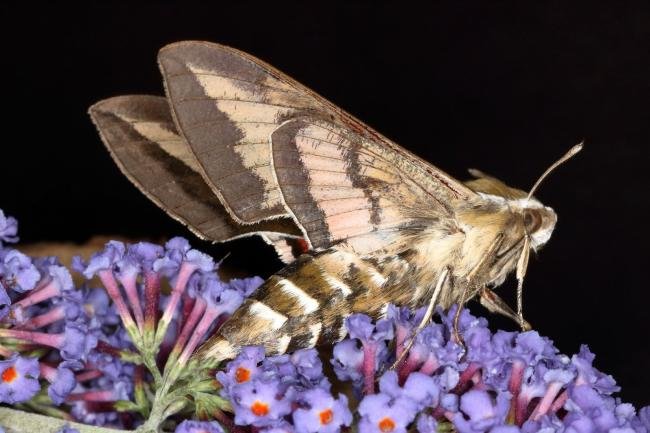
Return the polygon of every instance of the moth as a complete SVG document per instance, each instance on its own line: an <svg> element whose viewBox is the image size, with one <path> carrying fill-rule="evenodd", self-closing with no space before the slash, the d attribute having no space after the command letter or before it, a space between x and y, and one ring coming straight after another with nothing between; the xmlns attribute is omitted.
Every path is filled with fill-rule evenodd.
<svg viewBox="0 0 650 433"><path fill-rule="evenodd" d="M580 149L577 145L547 171L528 193L476 170L470 171L474 178L463 183L404 149L317 94L267 64L244 52L214 43L188 41L171 44L161 49L158 58L167 97L139 95L121 96L101 101L89 109L103 141L122 172L150 199L201 238L219 242L257 234L274 247L287 266L267 280L199 350L199 359L223 360L233 357L243 345L263 345L268 354L278 354L340 340L346 336L345 318L356 311L380 318L390 303L412 307L463 304L476 296L488 309L514 319L524 328L528 326L522 315L521 289L530 250L537 250L549 240L557 220L555 212L532 196L540 181L555 167ZM516 313L493 290L513 271L519 281L518 306Z"/></svg>

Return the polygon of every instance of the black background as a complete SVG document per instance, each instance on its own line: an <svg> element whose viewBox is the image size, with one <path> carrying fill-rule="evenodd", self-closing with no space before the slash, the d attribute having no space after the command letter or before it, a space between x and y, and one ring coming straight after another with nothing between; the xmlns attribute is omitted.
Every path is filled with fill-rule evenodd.
<svg viewBox="0 0 650 433"><path fill-rule="evenodd" d="M158 47L182 39L210 40L234 46L262 58L454 176L465 179L467 167L477 167L525 190L548 165L579 140L586 141L584 152L548 179L537 195L559 213L559 222L551 242L529 266L524 298L526 315L541 334L550 336L565 354L577 352L580 343L587 343L597 355L597 366L614 376L623 387L622 398L638 405L650 404L650 359L648 274L648 145L650 138L650 14L647 8L623 2L573 4L535 2L433 3L424 8L399 1L390 6L365 3L315 5L231 1L200 4L143 4L61 7L24 3L20 6L0 5L0 79L3 111L0 142L0 208L20 219L22 241L55 240L83 241L94 234L128 235L138 239L191 234L154 206L125 179L111 161L85 113L88 106L99 99L127 93L163 93L155 58ZM267 247L251 240L214 248L195 240L194 244L220 255L230 250L229 264L266 275L281 267ZM493 317L493 324L514 329L513 324ZM514 286L510 281L499 293L511 293Z"/></svg>

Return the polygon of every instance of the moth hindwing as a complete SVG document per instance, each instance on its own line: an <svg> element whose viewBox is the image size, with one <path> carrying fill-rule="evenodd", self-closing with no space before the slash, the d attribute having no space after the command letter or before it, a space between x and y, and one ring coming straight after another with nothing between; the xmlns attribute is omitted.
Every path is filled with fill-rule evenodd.
<svg viewBox="0 0 650 433"><path fill-rule="evenodd" d="M113 98L94 105L90 112L109 151L127 177L154 202L201 237L219 242L255 233L274 246L286 263L298 258L263 284L199 351L199 357L232 358L243 345L260 344L274 354L336 341L345 336L344 317L356 311L380 317L389 302L416 307L429 303L449 307L477 296L491 310L524 322L493 291L513 269L522 280L529 247L537 249L548 240L556 222L555 212L527 194L475 170L473 181L460 182L386 138L320 96L265 63L245 53L217 44L189 41L170 45L160 50L159 61L167 97L131 96Z"/></svg>

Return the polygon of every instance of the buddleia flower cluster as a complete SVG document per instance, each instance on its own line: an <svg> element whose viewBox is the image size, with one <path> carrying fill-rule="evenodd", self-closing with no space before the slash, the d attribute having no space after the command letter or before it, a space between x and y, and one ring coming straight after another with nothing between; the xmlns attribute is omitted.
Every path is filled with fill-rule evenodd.
<svg viewBox="0 0 650 433"><path fill-rule="evenodd" d="M15 249L18 222L0 212L0 404L0 425L18 431L30 422L29 411L49 415L50 431L69 433L95 432L85 425L103 426L102 433L134 429L139 432L212 433L449 433L650 433L650 406L637 410L614 395L619 389L613 378L593 367L594 356L585 345L572 357L560 354L551 341L535 332L490 331L485 320L462 310L455 329L456 306L448 311L439 310L423 328L424 311L388 306L385 317L375 321L361 313L348 316L345 321L348 337L331 347L301 350L278 356L266 356L262 347L245 347L232 361L219 365L203 365L192 357L196 350L263 282L257 277L224 281L217 274L219 263L191 247L185 239L175 237L163 245L142 242L133 244L111 241L87 260L75 258L70 271L54 257L32 258Z"/></svg>
<svg viewBox="0 0 650 433"><path fill-rule="evenodd" d="M338 383L350 383L352 399L332 391L332 384L324 374L317 352L312 349L274 357L264 357L261 349L247 348L216 377L224 387L221 392L233 405L235 426L247 426L251 431L297 433L333 432L346 431L351 425L361 433L447 432L470 433L602 432L621 433L647 433L650 428L650 406L635 412L634 407L613 396L618 389L613 378L593 367L594 356L584 345L579 353L570 357L560 354L551 341L534 331L522 332L490 331L485 319L472 316L467 309L461 312L459 326L461 342L453 337L455 307L448 312L438 311L439 322L432 322L416 335L412 347L403 354L425 312L390 306L385 319L375 322L361 313L349 316L346 321L349 337L334 346L330 361Z"/></svg>
<svg viewBox="0 0 650 433"><path fill-rule="evenodd" d="M263 281L258 277L232 280L225 284L217 275L218 264L210 257L192 248L184 238L173 238L163 246L145 242L130 244L112 241L86 261L75 256L70 271L54 257L31 258L12 246L17 240L17 221L0 211L0 402L21 409L88 424L121 428L136 428L156 414L155 424L177 412L210 406L221 403L213 376L199 370L184 370L192 353ZM83 283L75 285L73 274ZM186 399L192 394L192 403Z"/></svg>

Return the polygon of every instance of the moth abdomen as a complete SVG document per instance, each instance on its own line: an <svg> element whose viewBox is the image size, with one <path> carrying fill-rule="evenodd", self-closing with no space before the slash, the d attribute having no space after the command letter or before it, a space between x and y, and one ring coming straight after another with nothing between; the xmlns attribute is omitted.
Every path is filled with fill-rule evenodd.
<svg viewBox="0 0 650 433"><path fill-rule="evenodd" d="M394 301L392 292L384 286L390 280L378 266L351 253L334 249L301 256L295 263L269 278L223 325L218 334L201 349L201 355L223 359L246 345L263 345L269 355L340 341L347 333L344 323L346 317L353 312L362 312L375 316L381 315L386 304ZM219 353L216 347L225 353Z"/></svg>

